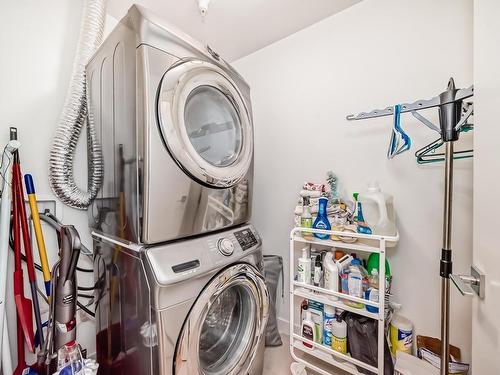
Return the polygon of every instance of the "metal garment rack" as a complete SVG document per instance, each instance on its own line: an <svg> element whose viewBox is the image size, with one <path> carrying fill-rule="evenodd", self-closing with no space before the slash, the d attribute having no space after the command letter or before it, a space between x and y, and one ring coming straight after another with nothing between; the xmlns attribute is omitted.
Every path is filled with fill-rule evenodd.
<svg viewBox="0 0 500 375"><path fill-rule="evenodd" d="M461 129L473 113L473 106L463 102L466 99L472 97L474 93L473 86L465 89L456 89L453 78L449 79L447 90L429 100L418 100L412 103L401 104L401 113L409 112L426 126L439 133L445 145L444 159L445 163L445 179L442 250L440 264L440 275L442 279L441 288L441 364L440 375L449 375L449 327L450 305L450 278L452 274L452 251L451 246L452 224L453 180L454 142L458 140ZM382 110L375 110L368 112L362 112L356 116L348 115L346 120L357 120L394 115L393 107L388 107ZM439 127L434 124L417 112L418 110L437 107L439 112Z"/></svg>
<svg viewBox="0 0 500 375"><path fill-rule="evenodd" d="M399 239L399 233L394 236L368 235L364 234L294 227L290 234L290 322L290 352L293 359L318 373L322 375L330 375L331 373L309 359L311 357L355 375L362 375L358 368L370 371L378 375L384 375L385 314L386 300L386 293L380 293L378 303L296 281L297 260L303 247L309 245L323 249L339 249L349 251L355 251L363 253L379 253L379 290L386 291L385 265L386 257L386 248L395 246ZM311 300L373 319L378 321L377 354L377 367L372 365L338 352L327 346L307 339L301 336L300 328L300 316L296 319L300 305L295 303L297 298ZM301 234L305 232L316 233L355 238L359 241L352 243L348 243L340 241L315 239L305 239ZM347 300L378 308L378 312L369 312L364 307L360 309L346 305L342 300ZM331 300L331 296L339 297L339 300ZM308 344L312 348L306 347L304 343Z"/></svg>

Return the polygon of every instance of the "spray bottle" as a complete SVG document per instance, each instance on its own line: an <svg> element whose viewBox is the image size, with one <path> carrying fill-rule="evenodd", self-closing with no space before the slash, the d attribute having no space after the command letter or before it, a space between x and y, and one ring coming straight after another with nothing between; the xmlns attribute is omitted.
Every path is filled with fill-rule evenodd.
<svg viewBox="0 0 500 375"><path fill-rule="evenodd" d="M328 199L325 197L319 197L319 205L318 214L313 224L313 229L329 230L331 229L331 225L328 219L327 214L327 207ZM330 235L321 233L314 233L314 237L321 239L329 239Z"/></svg>
<svg viewBox="0 0 500 375"><path fill-rule="evenodd" d="M303 202L303 206L301 218L301 227L306 228L312 228L312 224L313 224L311 212L310 207L310 201L309 197L304 197L302 198ZM302 231L301 234L304 239L308 239L309 240L313 238L312 232Z"/></svg>

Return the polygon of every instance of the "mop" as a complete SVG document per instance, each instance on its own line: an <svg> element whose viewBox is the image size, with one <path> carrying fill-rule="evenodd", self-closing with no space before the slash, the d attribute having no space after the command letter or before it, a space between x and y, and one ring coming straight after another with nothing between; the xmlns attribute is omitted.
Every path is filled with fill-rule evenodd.
<svg viewBox="0 0 500 375"><path fill-rule="evenodd" d="M24 196L22 178L18 150L14 154L14 159L13 172L15 191L17 195L15 200L18 204L18 219L20 222L24 247L29 282L31 289L31 294L36 325L37 327L40 344L43 344L44 339L43 336L43 327L41 319L40 309L37 291L37 284L30 238L29 233L26 209L24 202Z"/></svg>
<svg viewBox="0 0 500 375"><path fill-rule="evenodd" d="M3 370L3 374L12 374L12 362L8 332L6 323L6 315L5 311L7 274L9 247L9 235L11 211L11 202L12 196L9 181L12 181L12 168L13 152L20 147L20 143L16 140L12 140L7 143L4 149L2 156L1 174L3 179L3 185L0 208L0 301L0 357L1 355L0 369Z"/></svg>
<svg viewBox="0 0 500 375"><path fill-rule="evenodd" d="M31 311L32 305L31 300L30 300L24 296L24 290L23 271L21 263L21 239L19 213L19 207L23 203L18 201L20 196L17 194L16 177L16 170L14 167L13 174L14 175L12 184L13 196L13 221L14 243L15 260L14 265L14 292L17 315L17 320L18 340L19 342L20 332L22 333L30 351L34 352L33 324ZM19 360L20 353L18 353L18 358Z"/></svg>
<svg viewBox="0 0 500 375"><path fill-rule="evenodd" d="M38 209L36 196L34 184L32 176L29 174L24 175L26 190L28 196L30 208L35 234L42 270L45 288L47 297L51 296L50 295L50 281L51 277L49 265L46 252L45 243L42 230L41 225Z"/></svg>

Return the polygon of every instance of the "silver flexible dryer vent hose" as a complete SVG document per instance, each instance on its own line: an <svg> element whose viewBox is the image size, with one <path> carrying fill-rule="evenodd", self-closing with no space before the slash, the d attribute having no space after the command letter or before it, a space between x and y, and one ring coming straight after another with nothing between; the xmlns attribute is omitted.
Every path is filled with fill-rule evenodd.
<svg viewBox="0 0 500 375"><path fill-rule="evenodd" d="M86 209L96 196L102 183L103 171L102 152L96 138L96 134L91 115L88 110L87 99L85 66L101 42L104 28L106 0L85 0L79 39L69 89L50 153L49 162L49 183L56 196L65 204L73 208ZM87 120L88 133L88 191L84 191L77 186L74 179L74 157L78 139Z"/></svg>

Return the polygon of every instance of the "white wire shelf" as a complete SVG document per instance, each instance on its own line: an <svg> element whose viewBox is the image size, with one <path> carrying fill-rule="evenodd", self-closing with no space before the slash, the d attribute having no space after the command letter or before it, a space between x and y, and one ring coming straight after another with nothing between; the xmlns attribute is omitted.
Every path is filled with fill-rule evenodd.
<svg viewBox="0 0 500 375"><path fill-rule="evenodd" d="M306 243L318 246L324 246L361 251L372 253L376 253L380 251L380 243L384 242L386 247L394 247L399 240L399 232L394 236L370 235L355 233L307 228L294 227L291 232L290 238L297 242ZM331 237L332 235L338 237L347 237L357 239L357 242L353 242L351 243L337 240L327 239L323 240L315 237L305 239L302 235L303 232L317 233L322 234L327 234Z"/></svg>
<svg viewBox="0 0 500 375"><path fill-rule="evenodd" d="M341 301L342 300L334 301L327 297L330 295L355 302L361 303L364 305L368 305L379 308L379 304L374 302L340 293L331 292L325 289L312 286L304 283L294 282L293 284L299 289L293 288L293 293L295 296L315 301L344 310L364 316L373 319L379 319L379 313L372 313L366 310L364 306L361 308L356 308L348 305ZM304 288L311 289L306 291Z"/></svg>
<svg viewBox="0 0 500 375"><path fill-rule="evenodd" d="M347 355L342 354L324 345L306 339L294 333L292 340L291 347L314 357L322 361L355 375L361 374L356 367L356 365L377 374L377 368L355 359ZM323 370L319 372L316 367L315 371L330 375L331 374ZM313 346L313 348L309 348L304 345L305 342ZM306 367L310 363L305 363Z"/></svg>
<svg viewBox="0 0 500 375"><path fill-rule="evenodd" d="M300 358L295 351L300 351L316 358L328 364L353 374L360 374L356 367L356 365L379 375L384 374L385 314L385 307L386 297L385 293L380 293L378 303L336 292L323 288L295 281L296 262L298 251L302 248L295 243L304 243L317 246L352 250L368 253L379 253L379 282L380 290L386 290L385 268L386 248L395 246L400 238L398 232L395 236L375 235L296 227L290 232L290 307L290 351L293 358L320 374L329 375L330 373L305 358ZM377 347L378 352L377 359L377 368L355 359L347 355L343 355L324 345L312 342L297 334L294 330L296 311L297 306L295 297L299 297L335 307L360 315L377 320L378 324ZM359 309L345 304L342 300L347 300L378 308L378 312L374 313L367 311L365 307ZM327 234L329 239L323 240L314 237L310 239L301 237L303 232ZM353 243L331 240L332 235L338 237L345 237L354 238L359 241ZM313 345L314 349L307 348L303 342ZM335 301L332 296L341 298Z"/></svg>

